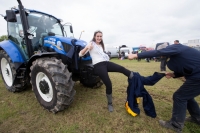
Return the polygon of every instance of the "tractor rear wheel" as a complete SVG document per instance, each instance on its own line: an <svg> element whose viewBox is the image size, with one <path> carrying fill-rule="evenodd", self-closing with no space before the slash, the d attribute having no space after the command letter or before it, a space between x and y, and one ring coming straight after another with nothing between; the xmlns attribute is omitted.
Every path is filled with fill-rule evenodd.
<svg viewBox="0 0 200 133"><path fill-rule="evenodd" d="M36 97L40 104L42 106L49 111L55 113L59 111L61 111L68 107L72 102L75 94L77 92L73 89L74 85L74 81L72 80L71 73L68 71L67 66L62 63L62 61L55 58L54 57L50 58L45 57L45 58L36 59L32 64L31 68L31 72L30 74L32 87Z"/></svg>
<svg viewBox="0 0 200 133"><path fill-rule="evenodd" d="M22 88L23 89L19 88L18 88L14 86L13 85L14 79L16 75L16 70L14 64L8 55L4 50L0 50L0 73L2 77L2 79L7 89L12 92L18 92L22 90L24 89Z"/></svg>

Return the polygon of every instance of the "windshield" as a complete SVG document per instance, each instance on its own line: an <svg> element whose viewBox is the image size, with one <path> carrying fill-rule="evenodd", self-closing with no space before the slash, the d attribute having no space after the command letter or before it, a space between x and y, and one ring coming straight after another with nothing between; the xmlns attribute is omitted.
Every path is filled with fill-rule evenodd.
<svg viewBox="0 0 200 133"><path fill-rule="evenodd" d="M53 18L53 17L42 14L36 13L31 13L27 16L30 28L32 28L32 30L36 31L36 34L38 30L39 31L45 33L52 32L56 34L54 35L63 36L63 34L60 23L56 20L58 19ZM37 37L37 34L36 35Z"/></svg>
<svg viewBox="0 0 200 133"><path fill-rule="evenodd" d="M61 25L58 21L58 20L53 17L43 14L32 12L33 13L28 14L27 19L28 19L29 27L29 32L31 32L34 36L35 37L31 40L32 42L34 51L37 51L39 42L44 35L48 35L48 33L52 32L57 36L63 36L63 32L62 31Z"/></svg>

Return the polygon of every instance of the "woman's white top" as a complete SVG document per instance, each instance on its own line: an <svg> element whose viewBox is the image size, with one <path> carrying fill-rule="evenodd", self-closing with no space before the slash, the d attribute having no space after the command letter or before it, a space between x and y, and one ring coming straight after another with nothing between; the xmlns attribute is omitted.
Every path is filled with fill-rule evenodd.
<svg viewBox="0 0 200 133"><path fill-rule="evenodd" d="M105 54L101 45L97 45L96 43L92 41L93 48L90 50L89 50L90 55L92 59L92 64L94 65L100 62L107 61L109 61L109 58L107 54L106 53ZM89 51L87 51L86 51L84 55L82 55L79 51L79 56L83 56Z"/></svg>

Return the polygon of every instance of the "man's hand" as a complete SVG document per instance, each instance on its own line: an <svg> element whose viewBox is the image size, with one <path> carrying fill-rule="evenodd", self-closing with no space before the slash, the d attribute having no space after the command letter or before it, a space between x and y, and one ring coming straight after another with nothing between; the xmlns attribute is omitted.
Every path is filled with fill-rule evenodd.
<svg viewBox="0 0 200 133"><path fill-rule="evenodd" d="M130 60L134 59L138 57L137 54L128 54L128 59Z"/></svg>
<svg viewBox="0 0 200 133"><path fill-rule="evenodd" d="M172 77L175 77L174 73L166 72L165 74L167 75L165 77L168 79Z"/></svg>

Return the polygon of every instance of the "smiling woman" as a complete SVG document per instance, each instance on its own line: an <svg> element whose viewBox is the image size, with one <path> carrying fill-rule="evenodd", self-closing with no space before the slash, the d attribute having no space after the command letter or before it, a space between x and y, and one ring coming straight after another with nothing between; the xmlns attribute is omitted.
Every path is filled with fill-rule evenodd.
<svg viewBox="0 0 200 133"><path fill-rule="evenodd" d="M132 78L133 74L134 73L124 67L109 61L109 59L108 55L104 52L105 50L104 43L102 38L103 34L100 30L94 32L94 35L91 42L87 44L87 46L83 49L80 51L79 56L83 56L84 55L89 51L90 54L92 59L92 62L94 66L94 73L99 76L105 85L106 87L106 93L108 104L108 109L111 113L113 111L112 96L112 84L108 74L108 72L117 72L122 73L126 76L130 78Z"/></svg>

